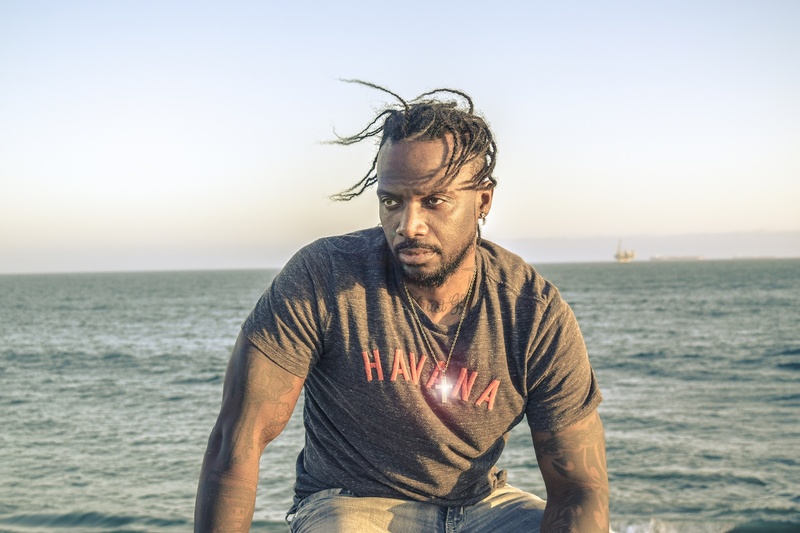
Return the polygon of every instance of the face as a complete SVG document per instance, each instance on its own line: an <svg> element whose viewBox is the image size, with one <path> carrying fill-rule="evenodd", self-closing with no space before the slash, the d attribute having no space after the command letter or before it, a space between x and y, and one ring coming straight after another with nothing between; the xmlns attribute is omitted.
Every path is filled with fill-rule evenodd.
<svg viewBox="0 0 800 533"><path fill-rule="evenodd" d="M479 212L489 213L493 190L476 191L470 181L477 168L472 164L465 165L456 177L442 184L440 179L444 176L453 140L447 138L434 141L415 141L387 142L379 151L376 170L381 223L388 243L403 270L405 280L420 287L440 287L466 261L474 260L474 245L476 241Z"/></svg>

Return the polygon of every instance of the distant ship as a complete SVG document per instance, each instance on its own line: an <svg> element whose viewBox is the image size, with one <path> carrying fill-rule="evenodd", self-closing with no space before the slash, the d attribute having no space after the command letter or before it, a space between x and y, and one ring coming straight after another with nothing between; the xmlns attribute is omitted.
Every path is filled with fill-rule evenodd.
<svg viewBox="0 0 800 533"><path fill-rule="evenodd" d="M617 262L621 264L625 264L630 262L634 259L636 254L634 250L623 250L621 246L621 241L619 241L617 251L614 257Z"/></svg>

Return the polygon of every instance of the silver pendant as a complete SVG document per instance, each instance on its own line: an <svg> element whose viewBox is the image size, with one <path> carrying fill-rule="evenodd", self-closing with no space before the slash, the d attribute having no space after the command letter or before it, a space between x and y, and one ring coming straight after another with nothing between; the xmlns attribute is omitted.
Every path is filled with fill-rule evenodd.
<svg viewBox="0 0 800 533"><path fill-rule="evenodd" d="M450 387L448 385L446 377L443 375L439 381L439 383L434 387L441 390L441 396L442 394L441 401L443 403L448 403L448 399Z"/></svg>

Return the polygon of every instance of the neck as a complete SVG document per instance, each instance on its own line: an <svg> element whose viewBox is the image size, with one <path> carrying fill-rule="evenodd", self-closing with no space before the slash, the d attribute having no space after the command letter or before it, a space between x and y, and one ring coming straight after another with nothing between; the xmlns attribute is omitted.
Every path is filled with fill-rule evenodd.
<svg viewBox="0 0 800 533"><path fill-rule="evenodd" d="M467 305L466 299L475 274L475 257L473 252L463 262L459 269L450 276L440 287L421 287L410 283L406 284L410 295L430 319L435 323L443 325L457 324L460 320L464 305Z"/></svg>

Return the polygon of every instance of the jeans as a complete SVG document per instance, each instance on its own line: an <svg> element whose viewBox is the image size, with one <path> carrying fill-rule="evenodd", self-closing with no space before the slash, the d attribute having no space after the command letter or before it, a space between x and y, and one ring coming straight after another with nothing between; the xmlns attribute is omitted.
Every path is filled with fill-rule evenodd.
<svg viewBox="0 0 800 533"><path fill-rule="evenodd" d="M471 506L447 507L420 502L378 497L358 497L345 490L335 489L320 491L302 500L287 516L292 533L494 533L539 532L545 501L532 494L507 485L497 489L483 500Z"/></svg>

